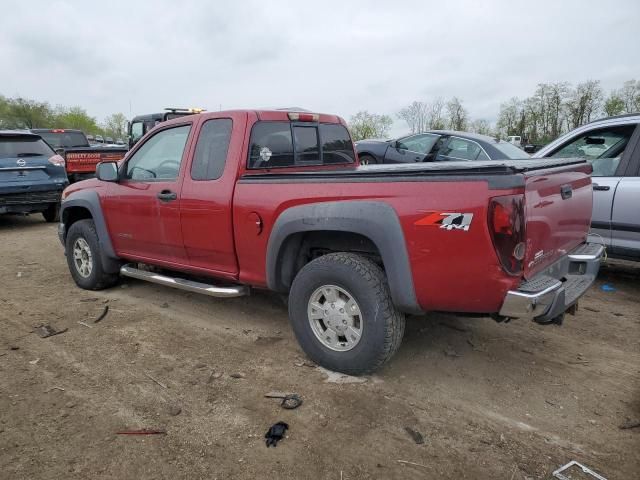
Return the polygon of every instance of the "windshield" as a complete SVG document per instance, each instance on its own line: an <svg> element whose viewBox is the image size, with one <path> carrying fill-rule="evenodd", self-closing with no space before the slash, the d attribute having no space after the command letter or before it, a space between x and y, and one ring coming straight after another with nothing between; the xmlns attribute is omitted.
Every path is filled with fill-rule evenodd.
<svg viewBox="0 0 640 480"><path fill-rule="evenodd" d="M39 134L53 149L60 148L84 147L89 146L86 138L82 132L72 132L66 131L64 132L39 132Z"/></svg>
<svg viewBox="0 0 640 480"><path fill-rule="evenodd" d="M47 144L40 138L36 136L25 135L23 136L0 136L0 158L13 158L33 156L43 156L50 157L55 154Z"/></svg>
<svg viewBox="0 0 640 480"><path fill-rule="evenodd" d="M511 143L503 142L491 144L494 147L504 154L508 159L519 159L530 158L530 155L525 152L521 149Z"/></svg>

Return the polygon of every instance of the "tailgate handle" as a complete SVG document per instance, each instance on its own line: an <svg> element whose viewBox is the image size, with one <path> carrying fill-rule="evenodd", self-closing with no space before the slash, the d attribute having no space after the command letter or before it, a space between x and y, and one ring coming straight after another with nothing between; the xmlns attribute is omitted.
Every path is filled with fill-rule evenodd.
<svg viewBox="0 0 640 480"><path fill-rule="evenodd" d="M606 191L610 190L610 186L604 185L600 185L596 183L593 184L593 190L602 191Z"/></svg>
<svg viewBox="0 0 640 480"><path fill-rule="evenodd" d="M564 200L568 199L572 197L572 186L570 185L564 185L562 186L561 187L561 196L563 200Z"/></svg>
<svg viewBox="0 0 640 480"><path fill-rule="evenodd" d="M174 192L169 191L171 190L164 190L157 194L157 198L164 202L167 202L172 201L177 199L177 194Z"/></svg>

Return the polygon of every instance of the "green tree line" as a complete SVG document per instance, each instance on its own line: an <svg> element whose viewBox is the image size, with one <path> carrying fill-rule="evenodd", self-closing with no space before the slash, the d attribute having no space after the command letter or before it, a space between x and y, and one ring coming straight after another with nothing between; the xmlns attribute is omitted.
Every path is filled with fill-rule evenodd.
<svg viewBox="0 0 640 480"><path fill-rule="evenodd" d="M60 128L67 129L79 129L87 134L108 136L108 137L124 139L126 135L127 120L124 114L116 113L107 117L102 124L98 123L95 117L90 116L84 108L78 106L66 107L60 105L53 107L48 103L19 97L11 98L0 95L0 129Z"/></svg>

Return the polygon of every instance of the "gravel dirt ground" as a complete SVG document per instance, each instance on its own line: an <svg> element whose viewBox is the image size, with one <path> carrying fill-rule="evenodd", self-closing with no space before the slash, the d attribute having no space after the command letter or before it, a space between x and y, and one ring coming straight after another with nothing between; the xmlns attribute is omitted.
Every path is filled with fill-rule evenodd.
<svg viewBox="0 0 640 480"><path fill-rule="evenodd" d="M409 319L403 345L391 363L372 376L355 379L321 371L305 359L289 328L286 309L279 296L260 292L242 299L218 300L127 279L111 290L93 292L77 289L69 274L55 228L36 217L0 217L0 329L0 479L221 479L232 478L335 479L503 479L550 478L553 470L575 459L610 479L640 479L640 428L620 429L623 423L640 419L640 267L627 262L606 262L599 280L582 301L577 317L568 316L563 327L536 325L522 320L500 325L489 319L473 319L435 314ZM285 410L263 394L274 390L300 393L305 402L297 410ZM287 437L274 448L266 448L263 434L280 419L290 425ZM33 329L44 323L67 332L43 339ZM161 429L167 434L132 436L116 434L131 429ZM425 443L417 444L405 428L421 433ZM101 322L93 323L107 305L110 311ZM602 291L605 283L616 291Z"/></svg>

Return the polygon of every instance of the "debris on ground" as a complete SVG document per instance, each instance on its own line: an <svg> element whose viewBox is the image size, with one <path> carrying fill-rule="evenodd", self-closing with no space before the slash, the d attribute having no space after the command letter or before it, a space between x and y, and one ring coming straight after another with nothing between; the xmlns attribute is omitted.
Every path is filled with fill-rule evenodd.
<svg viewBox="0 0 640 480"><path fill-rule="evenodd" d="M80 302L94 302L99 300L99 298L95 297L92 297L88 298L80 299Z"/></svg>
<svg viewBox="0 0 640 480"><path fill-rule="evenodd" d="M266 443L266 447L272 446L276 447L278 442L284 437L286 431L289 427L287 423L280 421L275 424L271 426L265 435Z"/></svg>
<svg viewBox="0 0 640 480"><path fill-rule="evenodd" d="M613 286L609 284L604 284L601 286L601 290L605 292L614 292L618 290Z"/></svg>
<svg viewBox="0 0 640 480"><path fill-rule="evenodd" d="M626 422L620 425L619 424L619 429L631 429L640 427L640 420L627 420Z"/></svg>
<svg viewBox="0 0 640 480"><path fill-rule="evenodd" d="M9 350L15 351L20 349L20 347L18 346L13 345L9 347L11 349Z"/></svg>
<svg viewBox="0 0 640 480"><path fill-rule="evenodd" d="M311 362L304 360L302 360L300 359L293 364L297 367L306 367L313 368L317 367L317 365Z"/></svg>
<svg viewBox="0 0 640 480"><path fill-rule="evenodd" d="M31 365L36 365L40 360L40 358L37 358L33 360L28 362Z"/></svg>
<svg viewBox="0 0 640 480"><path fill-rule="evenodd" d="M171 405L168 410L168 412L171 416L175 416L179 415L182 411L181 407L180 407L176 405Z"/></svg>
<svg viewBox="0 0 640 480"><path fill-rule="evenodd" d="M95 319L93 323L97 323L103 320L107 315L109 311L109 307L107 304L104 308L102 313Z"/></svg>
<svg viewBox="0 0 640 480"><path fill-rule="evenodd" d="M404 460L397 460L397 462L403 465L408 465L421 467L425 468L429 468L427 466L422 464Z"/></svg>
<svg viewBox="0 0 640 480"><path fill-rule="evenodd" d="M118 435L155 435L159 434L166 435L167 431L166 430L142 429L140 430L134 430L120 431L115 433Z"/></svg>
<svg viewBox="0 0 640 480"><path fill-rule="evenodd" d="M245 374L244 373L236 372L238 373L233 373L229 375L232 378L236 379L240 379L245 378Z"/></svg>
<svg viewBox="0 0 640 480"><path fill-rule="evenodd" d="M572 473L567 471L571 469L576 473L580 469L583 473L592 477L599 480L607 480L607 479L589 468L585 466L574 460L561 467L553 472L552 476L558 479L563 480L570 480L575 477L573 475L567 476L561 472L566 472L570 474Z"/></svg>
<svg viewBox="0 0 640 480"><path fill-rule="evenodd" d="M146 376L157 384L165 389L169 388L166 385L155 378L148 373L144 372Z"/></svg>
<svg viewBox="0 0 640 480"><path fill-rule="evenodd" d="M329 370L319 366L316 369L327 376L325 383L347 384L356 383L363 383L367 382L367 377L358 377L340 373Z"/></svg>
<svg viewBox="0 0 640 480"><path fill-rule="evenodd" d="M212 371L209 377L208 382L209 384L212 380L221 378L223 375L223 373L222 372L218 372Z"/></svg>
<svg viewBox="0 0 640 480"><path fill-rule="evenodd" d="M77 321L77 323L88 328L93 328L92 326L86 323L81 321Z"/></svg>
<svg viewBox="0 0 640 480"><path fill-rule="evenodd" d="M410 427L406 426L404 428L405 432L406 431L416 444L420 444L418 445L424 444L424 436L418 431Z"/></svg>
<svg viewBox="0 0 640 480"><path fill-rule="evenodd" d="M63 392L66 390L63 388L58 386L54 386L44 391L44 393L48 393L54 390L58 390Z"/></svg>
<svg viewBox="0 0 640 480"><path fill-rule="evenodd" d="M53 327L47 324L41 326L36 329L36 331L41 338L46 338L64 333L69 329L65 328L61 330L57 330Z"/></svg>
<svg viewBox="0 0 640 480"><path fill-rule="evenodd" d="M285 409L295 409L302 405L303 401L301 397L297 393L274 392L270 392L264 395L267 398L272 398L281 399L281 407Z"/></svg>

